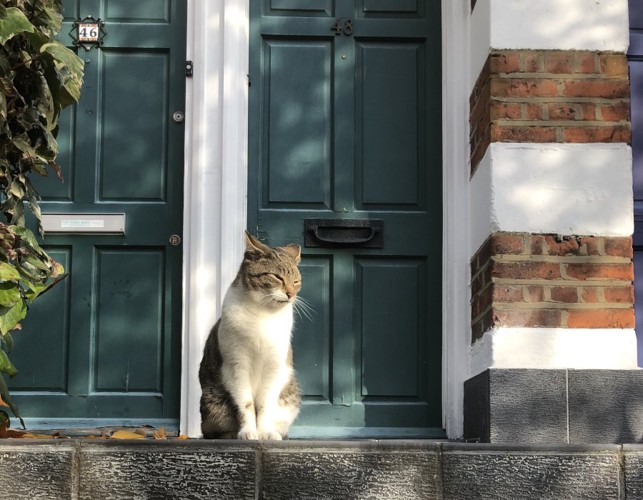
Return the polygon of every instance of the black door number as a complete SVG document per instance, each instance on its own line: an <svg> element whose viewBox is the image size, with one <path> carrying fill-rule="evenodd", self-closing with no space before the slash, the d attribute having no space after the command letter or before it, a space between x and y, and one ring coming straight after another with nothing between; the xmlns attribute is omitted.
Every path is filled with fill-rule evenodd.
<svg viewBox="0 0 643 500"><path fill-rule="evenodd" d="M353 19L336 19L332 27L332 32L333 30L337 36L343 34L347 36L352 35L353 31Z"/></svg>

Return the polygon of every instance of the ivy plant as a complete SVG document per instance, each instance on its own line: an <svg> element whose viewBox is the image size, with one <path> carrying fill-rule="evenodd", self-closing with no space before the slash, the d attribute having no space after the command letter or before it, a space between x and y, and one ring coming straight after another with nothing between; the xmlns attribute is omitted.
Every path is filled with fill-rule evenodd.
<svg viewBox="0 0 643 500"><path fill-rule="evenodd" d="M32 211L42 234L41 215L39 204L40 198L30 179L32 172L46 177L50 172L62 180L61 168L55 161L58 151L56 138L60 113L66 107L78 101L83 79L83 62L76 54L56 39L62 27L62 0L1 0L0 5L0 211L6 222L0 222L0 426L8 421L8 416L1 407L9 408L16 417L20 418L17 406L11 401L5 378L14 376L18 373L10 358L13 341L12 334L20 329L20 323L26 315L30 303L63 278L64 269L42 249L33 233L25 226L25 204Z"/></svg>

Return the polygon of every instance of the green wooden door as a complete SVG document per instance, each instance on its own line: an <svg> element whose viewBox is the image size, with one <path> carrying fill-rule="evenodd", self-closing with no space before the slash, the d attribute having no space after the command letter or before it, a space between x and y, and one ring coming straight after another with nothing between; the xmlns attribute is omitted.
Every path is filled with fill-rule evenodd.
<svg viewBox="0 0 643 500"><path fill-rule="evenodd" d="M304 245L302 267L304 286L302 295L316 311L311 318L298 318L294 339L295 359L305 401L293 435L441 436L441 83L440 1L434 0L252 0L251 4L250 87L249 228L272 245L294 241Z"/></svg>
<svg viewBox="0 0 643 500"><path fill-rule="evenodd" d="M65 21L60 38L71 46L72 21L92 15L105 21L104 47L77 51L85 61L85 79L79 104L65 112L59 138L61 152L58 159L66 179L63 184L54 179L39 179L43 214L62 213L68 225L84 226L92 213L99 221L107 214L125 214L125 234L45 234L44 247L66 267L69 277L34 304L17 338L13 356L20 373L10 385L23 417L32 422L59 425L58 419L72 419L69 425L79 425L82 419L127 421L141 418L146 423L177 423L179 415L181 282L181 247L169 244L171 234L182 235L183 124L173 121L173 112L184 110L186 2L163 0L64 0Z"/></svg>

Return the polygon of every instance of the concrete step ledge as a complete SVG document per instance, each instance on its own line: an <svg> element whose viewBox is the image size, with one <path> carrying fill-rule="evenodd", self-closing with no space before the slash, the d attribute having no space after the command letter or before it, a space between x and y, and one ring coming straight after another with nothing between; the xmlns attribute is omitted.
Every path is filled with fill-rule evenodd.
<svg viewBox="0 0 643 500"><path fill-rule="evenodd" d="M429 441L312 441L256 442L185 440L135 440L131 441L74 439L64 440L37 440L18 439L0 441L0 498L13 499L216 499L324 499L388 498L455 499L491 498L496 499L643 499L643 445L525 445L471 444Z"/></svg>

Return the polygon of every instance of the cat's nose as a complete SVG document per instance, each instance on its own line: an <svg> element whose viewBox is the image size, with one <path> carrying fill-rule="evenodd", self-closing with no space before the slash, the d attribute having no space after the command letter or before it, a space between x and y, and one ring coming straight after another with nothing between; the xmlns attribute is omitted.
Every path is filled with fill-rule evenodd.
<svg viewBox="0 0 643 500"><path fill-rule="evenodd" d="M287 291L285 292L288 298L289 299L290 299L294 296L294 292L289 290L285 290Z"/></svg>

